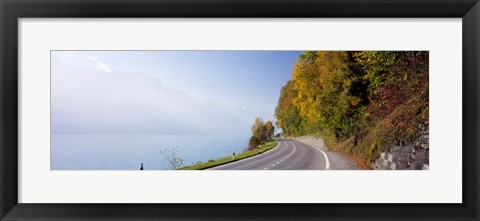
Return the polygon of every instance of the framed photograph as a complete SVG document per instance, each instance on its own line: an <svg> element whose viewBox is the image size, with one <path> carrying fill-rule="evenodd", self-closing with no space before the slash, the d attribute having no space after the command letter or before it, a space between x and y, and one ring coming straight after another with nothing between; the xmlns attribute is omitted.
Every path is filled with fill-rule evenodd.
<svg viewBox="0 0 480 221"><path fill-rule="evenodd" d="M477 0L354 1L332 0L295 1L287 0L261 1L185 1L149 0L145 1L37 0L0 1L1 20L0 161L0 220L272 220L276 219L315 220L479 220L479 108L479 39L480 6Z"/></svg>

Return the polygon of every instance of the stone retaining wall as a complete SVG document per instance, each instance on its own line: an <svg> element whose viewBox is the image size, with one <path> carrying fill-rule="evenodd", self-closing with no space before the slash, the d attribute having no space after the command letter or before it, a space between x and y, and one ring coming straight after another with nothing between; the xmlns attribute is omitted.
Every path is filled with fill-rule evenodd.
<svg viewBox="0 0 480 221"><path fill-rule="evenodd" d="M325 150L327 150L323 139L318 137L312 136L301 136L299 137L291 138L299 142L309 145Z"/></svg>
<svg viewBox="0 0 480 221"><path fill-rule="evenodd" d="M382 152L380 158L372 165L374 169L383 170L429 170L429 125L428 121L418 127L420 127L421 134L418 139L411 143L405 143L404 141L400 141L387 152Z"/></svg>
<svg viewBox="0 0 480 221"><path fill-rule="evenodd" d="M398 141L397 144L390 148L389 152L383 152L380 157L372 165L373 169L380 170L429 170L429 124L428 121L418 127L421 134L418 139L411 143L406 143L403 141ZM291 138L299 142L307 144L325 150L327 150L323 139L315 136L303 136L299 137Z"/></svg>

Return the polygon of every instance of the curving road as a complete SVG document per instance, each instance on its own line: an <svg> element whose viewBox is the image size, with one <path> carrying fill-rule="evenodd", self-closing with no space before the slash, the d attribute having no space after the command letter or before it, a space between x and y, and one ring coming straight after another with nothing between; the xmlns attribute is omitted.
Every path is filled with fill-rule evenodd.
<svg viewBox="0 0 480 221"><path fill-rule="evenodd" d="M322 148L322 149L298 142L298 141L287 139L276 139L279 143L276 147L262 154L209 169L214 170L349 170L358 169L358 168L353 161L345 157Z"/></svg>

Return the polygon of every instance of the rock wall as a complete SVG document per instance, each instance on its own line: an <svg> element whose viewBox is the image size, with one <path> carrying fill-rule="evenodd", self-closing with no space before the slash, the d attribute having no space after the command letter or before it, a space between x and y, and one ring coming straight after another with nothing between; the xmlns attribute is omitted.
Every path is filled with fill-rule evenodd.
<svg viewBox="0 0 480 221"><path fill-rule="evenodd" d="M429 170L429 125L428 121L423 124L419 126L421 133L419 137L414 142L410 143L406 143L402 140L397 142L397 144L390 149L390 151L381 153L380 158L376 160L372 167L379 170Z"/></svg>
<svg viewBox="0 0 480 221"><path fill-rule="evenodd" d="M402 140L398 141L388 152L383 152L379 158L372 165L373 169L380 170L429 170L429 124L428 121L419 126L420 135L413 143L407 143ZM302 136L300 137L290 138L297 141L325 150L327 150L323 139L313 136Z"/></svg>

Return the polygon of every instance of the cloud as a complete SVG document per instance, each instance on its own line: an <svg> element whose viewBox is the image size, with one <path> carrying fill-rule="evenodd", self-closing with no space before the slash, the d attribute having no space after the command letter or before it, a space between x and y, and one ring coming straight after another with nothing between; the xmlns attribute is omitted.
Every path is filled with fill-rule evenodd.
<svg viewBox="0 0 480 221"><path fill-rule="evenodd" d="M246 111L248 109L246 107L242 107L242 110Z"/></svg>
<svg viewBox="0 0 480 221"><path fill-rule="evenodd" d="M91 60L96 61L96 68L97 68L104 72L112 72L112 70L109 66L104 63L100 61L99 61L97 57L92 56L88 55L90 56L83 56L86 58Z"/></svg>
<svg viewBox="0 0 480 221"><path fill-rule="evenodd" d="M105 64L99 61L97 61L97 65L96 67L101 70L105 72L112 72L112 70Z"/></svg>
<svg viewBox="0 0 480 221"><path fill-rule="evenodd" d="M98 59L96 57L92 56L85 56L85 58L87 58L91 60L97 61Z"/></svg>

